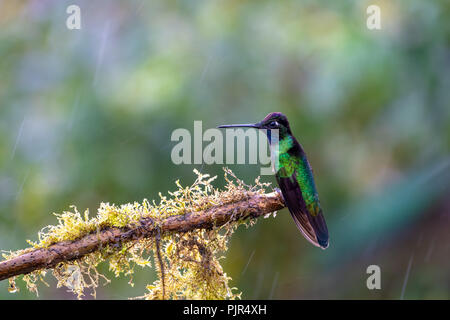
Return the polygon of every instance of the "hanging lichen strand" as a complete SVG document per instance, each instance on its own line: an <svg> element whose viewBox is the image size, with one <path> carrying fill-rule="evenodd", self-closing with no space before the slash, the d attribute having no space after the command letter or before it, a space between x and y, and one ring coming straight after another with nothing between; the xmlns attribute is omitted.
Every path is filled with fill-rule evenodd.
<svg viewBox="0 0 450 320"><path fill-rule="evenodd" d="M75 256L53 264L46 262L45 266L22 275L28 289L38 295L37 280L44 282L46 271L50 268L57 281L57 287L64 286L82 299L85 289L91 288L94 296L99 282L111 282L97 271L97 266L105 260L109 260L109 268L118 278L121 274L130 277L129 283L133 285L132 277L136 266L153 267L157 270L158 278L153 284L147 286L148 292L140 298L153 299L233 299L241 297L236 288L230 288L229 283L231 279L223 270L219 261L227 250L227 243L235 229L241 224L251 225L257 220L250 214L246 214L244 221L241 212L231 213L237 217L220 223L215 222L207 227L199 227L189 230L177 230L169 232L164 224L170 217L190 214L207 210L213 207L230 208L231 204L238 203L259 195L263 196L269 184L260 182L258 177L253 186L246 185L228 169L224 169L227 184L222 192L213 188L211 183L216 177L211 178L194 170L197 175L196 181L190 187L184 187L177 181L178 190L169 193L169 198L161 194L159 204L145 200L141 203L127 204L117 206L106 203L101 204L96 217L90 219L88 209L82 214L72 205L72 211L56 215L59 221L58 225L45 227L39 233L37 242L27 241L33 247L14 252L4 253L4 258L9 260L36 252L42 249L67 246L88 238L98 240L96 247L80 257ZM133 232L133 237L127 237L120 233L120 241L110 242L103 247L101 240L106 235L115 234L122 231ZM275 197L276 205L264 210L269 212L283 207L280 199ZM9 278L11 293L18 290L14 277ZM143 228L150 223L153 227L151 233L139 232L139 228Z"/></svg>

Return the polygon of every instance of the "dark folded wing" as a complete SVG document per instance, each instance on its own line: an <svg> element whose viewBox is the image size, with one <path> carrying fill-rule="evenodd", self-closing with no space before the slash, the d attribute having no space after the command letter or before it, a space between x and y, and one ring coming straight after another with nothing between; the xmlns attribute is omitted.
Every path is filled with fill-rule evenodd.
<svg viewBox="0 0 450 320"><path fill-rule="evenodd" d="M300 186L295 178L296 174L295 171L291 177L281 177L276 174L276 178L283 195L285 202L298 228L307 240L311 242L314 245L324 249L328 247L328 232L325 220L321 210L314 216L310 214L301 192Z"/></svg>

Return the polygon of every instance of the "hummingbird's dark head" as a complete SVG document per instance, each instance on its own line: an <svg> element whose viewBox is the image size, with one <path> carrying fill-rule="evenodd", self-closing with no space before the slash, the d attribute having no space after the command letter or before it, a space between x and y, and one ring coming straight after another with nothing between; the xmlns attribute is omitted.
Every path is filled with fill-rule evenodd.
<svg viewBox="0 0 450 320"><path fill-rule="evenodd" d="M242 124L224 125L217 127L220 128L245 127L257 128L267 130L269 141L271 140L271 130L278 130L278 134L280 139L281 139L287 135L291 135L291 132L287 118L285 115L279 112L274 112L269 114L261 121L257 123L251 124Z"/></svg>
<svg viewBox="0 0 450 320"><path fill-rule="evenodd" d="M280 133L280 135L284 133L285 134L291 134L289 123L286 116L282 113L278 112L272 112L274 113L269 113L262 121L257 124L260 129L264 129L269 130L278 129Z"/></svg>

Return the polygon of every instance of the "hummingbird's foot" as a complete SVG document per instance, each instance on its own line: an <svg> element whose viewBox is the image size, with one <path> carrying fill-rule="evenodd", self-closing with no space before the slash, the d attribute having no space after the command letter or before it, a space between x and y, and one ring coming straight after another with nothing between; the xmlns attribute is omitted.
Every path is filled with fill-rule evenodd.
<svg viewBox="0 0 450 320"><path fill-rule="evenodd" d="M275 190L280 196L283 200L284 203L285 201L284 197L280 188L275 188Z"/></svg>

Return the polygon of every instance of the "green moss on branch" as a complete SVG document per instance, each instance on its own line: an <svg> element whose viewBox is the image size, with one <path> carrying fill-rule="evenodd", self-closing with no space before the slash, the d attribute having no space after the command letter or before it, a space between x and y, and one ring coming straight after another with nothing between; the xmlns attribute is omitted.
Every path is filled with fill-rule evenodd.
<svg viewBox="0 0 450 320"><path fill-rule="evenodd" d="M170 197L161 196L160 204L150 203L145 199L142 203L126 204L119 207L105 203L101 204L96 217L90 218L87 210L82 216L74 206L72 212L65 212L58 216L59 225L46 227L39 233L37 242L29 242L33 247L4 255L5 261L0 262L0 280L10 278L10 291L16 291L15 277L22 274L28 289L37 293L36 281L44 278L47 269L51 269L58 282L58 286L65 286L81 298L86 287L96 289L101 278L110 281L97 271L98 264L106 260L116 277L124 274L131 277L137 265L144 267L154 265L160 278L147 287L149 291L142 298L161 299L232 299L239 296L229 286L229 278L223 270L219 262L219 255L227 250L227 242L236 227L243 223L252 224L256 218L283 208L283 202L278 192L264 193L268 184L263 184L256 180L254 186L247 186L229 170L225 168L225 177L227 184L224 191L215 190L210 183L215 179L195 171L198 176L194 184L188 187L182 187L177 180L178 191L169 192Z"/></svg>

